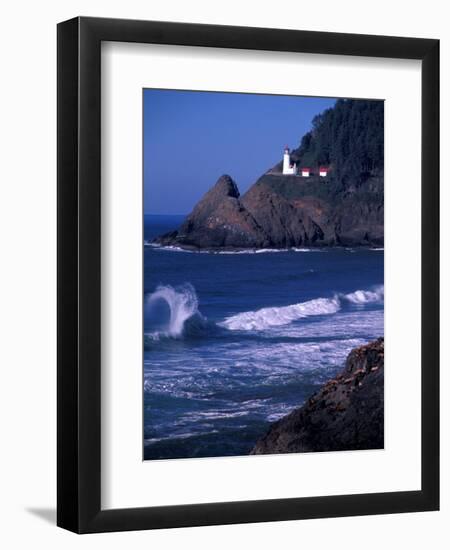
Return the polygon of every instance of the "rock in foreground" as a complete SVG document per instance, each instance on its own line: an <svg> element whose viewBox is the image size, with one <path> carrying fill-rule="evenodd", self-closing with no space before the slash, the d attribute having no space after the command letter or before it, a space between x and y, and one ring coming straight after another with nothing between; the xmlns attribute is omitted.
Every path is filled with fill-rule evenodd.
<svg viewBox="0 0 450 550"><path fill-rule="evenodd" d="M349 450L380 449L384 447L384 338L375 341L351 351L346 361L345 367L341 373L329 381L302 406L273 424L266 435L257 442L251 454L267 454L301 452L319 452Z"/></svg>

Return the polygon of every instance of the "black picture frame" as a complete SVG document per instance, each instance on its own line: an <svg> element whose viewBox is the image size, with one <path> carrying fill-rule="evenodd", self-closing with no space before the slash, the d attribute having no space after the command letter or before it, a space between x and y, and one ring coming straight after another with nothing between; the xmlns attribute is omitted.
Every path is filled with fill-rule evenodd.
<svg viewBox="0 0 450 550"><path fill-rule="evenodd" d="M425 39L179 23L78 17L58 24L58 123L57 132L58 154L58 282L57 469L57 525L77 533L85 533L239 523L438 510L439 506L439 40ZM100 85L101 64L100 53L102 41L111 41L296 52L422 60L422 210L421 377L421 490L414 491L216 503L101 510L101 370L100 366L101 300L100 168L101 164L100 131L101 96Z"/></svg>

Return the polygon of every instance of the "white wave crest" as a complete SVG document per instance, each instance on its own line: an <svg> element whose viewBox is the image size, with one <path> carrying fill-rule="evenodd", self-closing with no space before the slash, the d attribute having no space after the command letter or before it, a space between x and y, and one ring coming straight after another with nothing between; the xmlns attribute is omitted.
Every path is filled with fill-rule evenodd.
<svg viewBox="0 0 450 550"><path fill-rule="evenodd" d="M240 250L234 250L236 251L231 250L211 251L206 251L211 254L224 255L235 255L250 254L254 254L256 250L252 249L244 249Z"/></svg>
<svg viewBox="0 0 450 550"><path fill-rule="evenodd" d="M265 253L273 253L288 252L288 249L277 249L263 248L261 249L256 249L255 252L256 254Z"/></svg>
<svg viewBox="0 0 450 550"><path fill-rule="evenodd" d="M151 308L158 300L162 300L166 302L170 310L170 314L167 326L163 331L147 334L147 336L154 340L159 339L160 335L172 337L176 338L182 336L186 321L196 315L200 315L198 308L198 299L194 288L191 284L187 283L186 284L176 288L169 285L161 285L147 298L146 307Z"/></svg>
<svg viewBox="0 0 450 550"><path fill-rule="evenodd" d="M373 303L382 303L384 299L384 286L380 285L370 290L357 290L348 294L340 294L330 298L319 298L287 306L262 308L256 311L250 311L241 313L228 317L222 322L219 325L229 330L263 330L277 326L287 325L293 322L307 317L323 315L332 315L338 312L345 302L356 305L361 305Z"/></svg>
<svg viewBox="0 0 450 550"><path fill-rule="evenodd" d="M325 252L325 249L321 249L317 248L313 249L314 248L308 248L294 247L290 249L294 252Z"/></svg>
<svg viewBox="0 0 450 550"><path fill-rule="evenodd" d="M378 303L384 301L384 286L381 285L376 287L372 290L356 290L355 292L347 294L344 297L345 299L354 304Z"/></svg>
<svg viewBox="0 0 450 550"><path fill-rule="evenodd" d="M220 325L230 330L263 330L275 326L285 325L302 318L317 315L327 315L336 313L340 308L340 301L337 296L332 298L320 298L301 303L291 305L282 307L273 307L265 308L255 311L245 312L226 318Z"/></svg>
<svg viewBox="0 0 450 550"><path fill-rule="evenodd" d="M282 253L289 252L289 249L285 248L281 249L269 248L264 248L260 249L247 249L235 250L213 251L215 250L210 251L211 254L226 255L231 255L252 254L257 254L278 253Z"/></svg>

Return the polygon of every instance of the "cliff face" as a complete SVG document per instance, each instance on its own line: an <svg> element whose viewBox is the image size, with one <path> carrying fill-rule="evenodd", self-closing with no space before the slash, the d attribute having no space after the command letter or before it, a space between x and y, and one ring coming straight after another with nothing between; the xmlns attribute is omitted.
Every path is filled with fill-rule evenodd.
<svg viewBox="0 0 450 550"><path fill-rule="evenodd" d="M258 223L271 237L272 245L276 247L305 245L310 246L350 246L379 245L383 243L384 210L382 198L383 178L370 178L356 189L350 189L343 193L335 194L329 189L330 181L326 178L315 177L307 178L270 174L261 177L242 198L242 204L254 217Z"/></svg>
<svg viewBox="0 0 450 550"><path fill-rule="evenodd" d="M370 178L358 187L336 195L329 190L326 178L303 178L296 176L283 176L277 173L269 172L263 176L241 197L234 181L227 175L223 175L199 202L180 228L155 239L156 243L197 249L280 248L296 246L378 246L383 244L383 224L384 212L382 196L383 182L382 176Z"/></svg>
<svg viewBox="0 0 450 550"><path fill-rule="evenodd" d="M337 376L329 381L302 406L272 425L266 435L257 442L251 454L262 454L374 449L384 448L384 339L381 338L369 344L355 349L349 354L343 371Z"/></svg>

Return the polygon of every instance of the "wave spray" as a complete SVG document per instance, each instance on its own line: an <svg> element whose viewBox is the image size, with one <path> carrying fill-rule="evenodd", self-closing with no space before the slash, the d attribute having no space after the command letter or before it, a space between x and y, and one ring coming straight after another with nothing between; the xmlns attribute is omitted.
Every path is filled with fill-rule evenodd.
<svg viewBox="0 0 450 550"><path fill-rule="evenodd" d="M191 284L187 283L175 288L169 285L161 285L156 288L155 292L149 295L146 301L146 308L152 308L159 301L163 301L167 304L170 313L167 325L162 331L147 335L157 340L161 335L174 338L178 338L182 336L184 331L186 322L194 316L203 318L198 310L198 299L194 288Z"/></svg>

